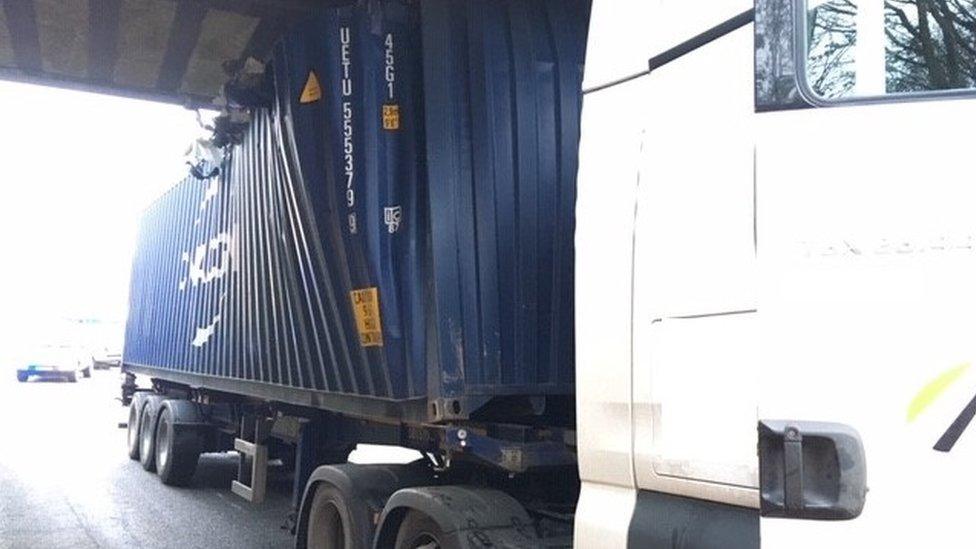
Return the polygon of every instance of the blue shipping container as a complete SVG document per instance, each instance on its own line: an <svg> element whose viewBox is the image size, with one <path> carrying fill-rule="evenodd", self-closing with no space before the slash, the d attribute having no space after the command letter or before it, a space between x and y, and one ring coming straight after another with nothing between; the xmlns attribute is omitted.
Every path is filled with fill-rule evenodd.
<svg viewBox="0 0 976 549"><path fill-rule="evenodd" d="M369 1L327 10L293 30L277 47L270 62L277 97L272 108L258 110L241 144L231 147L211 178L188 177L149 208L143 220L133 267L124 360L127 369L174 382L362 416L405 421L439 421L522 413L518 410L571 409L573 389L573 236L581 76L589 6L587 1L426 0L421 2Z"/></svg>

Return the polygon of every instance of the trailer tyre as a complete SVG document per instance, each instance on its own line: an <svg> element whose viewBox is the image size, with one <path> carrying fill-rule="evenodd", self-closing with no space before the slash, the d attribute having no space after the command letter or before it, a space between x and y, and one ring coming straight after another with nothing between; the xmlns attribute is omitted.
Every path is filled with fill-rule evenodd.
<svg viewBox="0 0 976 549"><path fill-rule="evenodd" d="M421 512L414 510L408 512L401 525L396 540L395 549L458 549L459 547L454 541L449 539L435 520Z"/></svg>
<svg viewBox="0 0 976 549"><path fill-rule="evenodd" d="M140 430L139 432L142 408L144 406L146 393L136 393L132 398L129 407L129 415L127 425L127 452L130 459L134 460L138 460L140 456L139 447L140 449Z"/></svg>
<svg viewBox="0 0 976 549"><path fill-rule="evenodd" d="M309 509L306 548L311 549L351 549L359 545L353 537L354 529L351 524L349 507L343 495L335 486L323 484L318 487Z"/></svg>
<svg viewBox="0 0 976 549"><path fill-rule="evenodd" d="M156 421L162 401L162 398L158 396L150 396L145 399L145 403L140 414L139 429L139 461L144 470L152 472L156 471L155 454L155 433Z"/></svg>
<svg viewBox="0 0 976 549"><path fill-rule="evenodd" d="M177 426L178 418L174 412L174 406L181 404L177 401L167 401L162 404L156 425L155 442L155 460L157 472L162 482L167 485L176 486L186 486L192 480L198 463L201 450L200 439L197 432L191 428L181 428Z"/></svg>

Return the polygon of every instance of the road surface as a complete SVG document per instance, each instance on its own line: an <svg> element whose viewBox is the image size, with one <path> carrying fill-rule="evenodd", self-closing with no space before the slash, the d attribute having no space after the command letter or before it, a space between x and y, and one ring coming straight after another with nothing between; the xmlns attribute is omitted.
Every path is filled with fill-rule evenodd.
<svg viewBox="0 0 976 549"><path fill-rule="evenodd" d="M254 506L229 492L230 481L236 476L237 459L235 454L204 455L190 488L169 488L126 456L125 431L117 426L127 420L127 410L114 400L118 393L119 370L93 372L92 379L79 379L78 383L52 382L17 383L12 369L0 374L0 549L80 548L284 548L293 546L293 537L282 527L290 510L291 479L284 472L271 472L267 502Z"/></svg>

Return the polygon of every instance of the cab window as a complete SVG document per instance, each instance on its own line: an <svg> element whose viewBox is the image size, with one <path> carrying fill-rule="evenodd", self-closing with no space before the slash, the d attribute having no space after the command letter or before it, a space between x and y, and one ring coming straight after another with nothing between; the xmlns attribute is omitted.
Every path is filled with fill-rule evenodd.
<svg viewBox="0 0 976 549"><path fill-rule="evenodd" d="M807 92L819 100L834 101L892 96L938 95L968 92L976 88L976 0L806 0L805 17L801 18L804 70L799 71Z"/></svg>

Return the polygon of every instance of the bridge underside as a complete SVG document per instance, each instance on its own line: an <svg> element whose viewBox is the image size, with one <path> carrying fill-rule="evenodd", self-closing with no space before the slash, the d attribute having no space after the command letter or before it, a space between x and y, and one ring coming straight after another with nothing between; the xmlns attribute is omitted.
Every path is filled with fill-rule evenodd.
<svg viewBox="0 0 976 549"><path fill-rule="evenodd" d="M177 103L195 107L208 105L218 93L227 76L226 63L252 57L262 59L269 53L274 42L294 21L313 10L329 3L315 0L0 0L0 79L21 81Z"/></svg>

